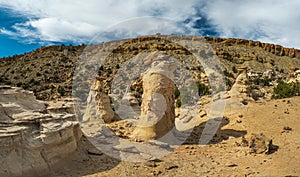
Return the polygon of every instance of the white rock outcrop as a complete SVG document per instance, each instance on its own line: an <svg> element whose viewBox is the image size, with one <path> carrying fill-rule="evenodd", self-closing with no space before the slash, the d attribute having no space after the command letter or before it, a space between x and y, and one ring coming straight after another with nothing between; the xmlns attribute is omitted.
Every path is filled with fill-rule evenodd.
<svg viewBox="0 0 300 177"><path fill-rule="evenodd" d="M47 171L51 166L65 158L77 149L77 144L82 135L80 128L72 109L72 100L64 100L56 102L49 102L45 103L41 101L36 100L32 92L23 90L19 88L7 86L0 86L0 170L0 176L39 176Z"/></svg>

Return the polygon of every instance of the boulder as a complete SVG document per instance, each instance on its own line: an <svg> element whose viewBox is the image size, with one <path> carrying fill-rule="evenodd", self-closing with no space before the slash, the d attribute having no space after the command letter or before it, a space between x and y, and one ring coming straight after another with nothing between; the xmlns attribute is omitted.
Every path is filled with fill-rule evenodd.
<svg viewBox="0 0 300 177"><path fill-rule="evenodd" d="M278 149L278 147L274 145L273 146L272 140L264 135L265 134L259 133L261 134L252 134L250 138L249 143L250 153L260 154L264 153L265 154L269 154Z"/></svg>

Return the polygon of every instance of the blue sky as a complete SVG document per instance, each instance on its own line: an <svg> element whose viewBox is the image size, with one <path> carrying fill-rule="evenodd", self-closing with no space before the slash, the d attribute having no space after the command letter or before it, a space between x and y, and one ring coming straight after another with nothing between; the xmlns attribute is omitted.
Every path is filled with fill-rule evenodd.
<svg viewBox="0 0 300 177"><path fill-rule="evenodd" d="M191 0L187 1L177 0L115 0L111 1L97 0L87 0L83 1L75 0L0 0L0 57L9 56L31 51L44 45L65 44L71 44L92 43L159 33L165 34L206 35L220 37L229 37L249 39L278 44L288 47L296 48L300 48L300 13L299 9L300 5L300 0L290 0L286 1L278 0L213 0L209 1L203 0Z"/></svg>
<svg viewBox="0 0 300 177"><path fill-rule="evenodd" d="M7 35L0 33L0 38L1 46L0 53L0 57L4 56L8 56L13 55L17 53L22 53L25 51L29 51L36 47L39 47L35 44L25 44L21 42L18 42L18 40L14 39ZM15 23L19 23L25 20L22 16L12 16L12 14L9 9L1 8L0 9L0 14L1 28L5 28L10 29L10 26L14 25Z"/></svg>

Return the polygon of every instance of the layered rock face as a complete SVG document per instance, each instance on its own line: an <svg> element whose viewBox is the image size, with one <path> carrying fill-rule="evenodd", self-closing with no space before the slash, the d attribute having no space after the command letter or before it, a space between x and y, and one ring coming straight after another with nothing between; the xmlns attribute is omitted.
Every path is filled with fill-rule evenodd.
<svg viewBox="0 0 300 177"><path fill-rule="evenodd" d="M36 100L32 92L26 91L19 88L6 86L0 86L0 167L1 165L0 176L39 176L45 173L51 166L65 158L77 149L77 143L82 135L77 121L72 108L73 100L65 100L57 102L49 102L45 103Z"/></svg>
<svg viewBox="0 0 300 177"><path fill-rule="evenodd" d="M168 60L168 56L161 53L156 53L152 55L145 59L145 64L151 64L150 68L143 76L143 89L141 115L138 125L136 129L133 133L133 137L136 139L145 141L151 139L156 139L163 136L173 128L175 124L175 114L174 97L175 85L173 81L173 72L175 68L173 61Z"/></svg>
<svg viewBox="0 0 300 177"><path fill-rule="evenodd" d="M230 38L229 39L221 38L205 37L206 40L214 44L233 45L243 45L251 47L258 47L263 49L268 52L269 52L278 56L284 56L300 58L300 50L292 48L286 48L279 45L272 44L259 42L260 41L254 41L242 39L238 39Z"/></svg>

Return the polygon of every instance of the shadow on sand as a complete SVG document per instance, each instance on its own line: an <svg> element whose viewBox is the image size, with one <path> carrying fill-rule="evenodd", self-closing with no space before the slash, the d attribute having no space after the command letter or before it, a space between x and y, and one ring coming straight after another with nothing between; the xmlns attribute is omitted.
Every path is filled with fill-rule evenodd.
<svg viewBox="0 0 300 177"><path fill-rule="evenodd" d="M247 134L247 131L245 130L224 129L221 128L229 123L229 119L225 117L224 117L222 121L222 123L220 123L219 129L217 133L215 135L209 142L208 144L216 144L221 142L221 141L229 139L229 137L239 138ZM208 122L204 122L196 126L195 126L190 134L190 135L183 144L189 145L194 144L199 144L200 139L203 131L207 123Z"/></svg>
<svg viewBox="0 0 300 177"><path fill-rule="evenodd" d="M79 143L79 147L76 152L63 162L53 167L52 176L67 176L80 177L85 175L89 175L102 172L105 177L105 172L117 166L121 161L117 159L111 157L102 152L95 147L94 147L92 143L87 140L84 136ZM215 144L232 137L236 138L244 136L247 132L243 130L224 129L224 130L220 129L218 134L212 138L209 144ZM195 144L199 144L199 141L204 128L207 122L204 122L199 125L193 128L189 136L183 144L189 145ZM226 121L220 124L220 128L229 123L228 119Z"/></svg>

